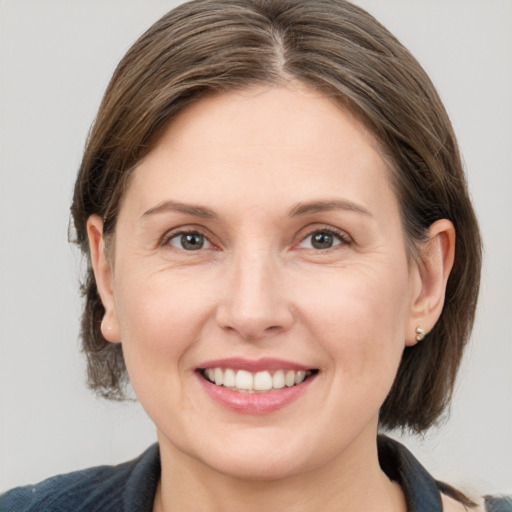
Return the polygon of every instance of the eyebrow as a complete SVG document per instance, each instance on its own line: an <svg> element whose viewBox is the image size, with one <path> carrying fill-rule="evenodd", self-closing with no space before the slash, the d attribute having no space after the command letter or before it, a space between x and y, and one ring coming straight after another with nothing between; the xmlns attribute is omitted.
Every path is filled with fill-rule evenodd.
<svg viewBox="0 0 512 512"><path fill-rule="evenodd" d="M316 201L304 203L299 203L292 208L289 212L290 217L300 216L335 210L345 210L352 211L366 215L371 216L370 212L362 206L351 201L345 200L334 199L332 200Z"/></svg>
<svg viewBox="0 0 512 512"><path fill-rule="evenodd" d="M288 215L291 217L303 216L323 212L335 210L345 210L352 211L366 215L371 216L370 212L362 206L347 200L332 199L332 200L315 201L306 203L300 202L290 209ZM212 210L203 206L184 203L173 201L165 201L149 209L143 214L141 218L147 217L152 215L169 212L176 212L207 219L217 218L217 214Z"/></svg>
<svg viewBox="0 0 512 512"><path fill-rule="evenodd" d="M172 201L164 201L156 206L147 210L142 216L141 218L143 218L151 215L169 212L177 212L202 218L213 218L217 217L214 211L208 208L202 206L183 203Z"/></svg>

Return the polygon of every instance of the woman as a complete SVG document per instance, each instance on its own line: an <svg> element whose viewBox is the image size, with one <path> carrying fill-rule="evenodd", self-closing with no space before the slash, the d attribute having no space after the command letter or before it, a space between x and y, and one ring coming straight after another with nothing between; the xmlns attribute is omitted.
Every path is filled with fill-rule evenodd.
<svg viewBox="0 0 512 512"><path fill-rule="evenodd" d="M105 397L120 398L127 375L141 403L157 426L159 443L135 462L114 469L100 468L62 477L3 496L5 508L15 510L81 510L263 510L461 510L471 502L444 484L436 483L403 447L382 436L377 443L377 426L422 432L435 423L449 401L458 365L472 325L479 280L480 240L450 122L431 83L416 61L387 31L362 10L344 2L202 2L183 5L155 24L127 53L110 83L87 146L76 185L72 211L78 242L89 259L82 336L88 358L90 385Z"/></svg>

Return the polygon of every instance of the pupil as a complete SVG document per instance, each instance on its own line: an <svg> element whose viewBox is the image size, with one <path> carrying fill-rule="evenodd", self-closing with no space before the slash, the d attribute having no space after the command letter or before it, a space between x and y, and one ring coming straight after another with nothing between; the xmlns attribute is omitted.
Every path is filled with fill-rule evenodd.
<svg viewBox="0 0 512 512"><path fill-rule="evenodd" d="M320 232L313 235L312 240L312 244L315 248L320 249L324 249L331 248L333 244L333 237L330 233Z"/></svg>
<svg viewBox="0 0 512 512"><path fill-rule="evenodd" d="M182 245L184 249L191 250L197 250L202 248L204 244L204 239L202 235L198 233L190 233L182 235L181 240Z"/></svg>

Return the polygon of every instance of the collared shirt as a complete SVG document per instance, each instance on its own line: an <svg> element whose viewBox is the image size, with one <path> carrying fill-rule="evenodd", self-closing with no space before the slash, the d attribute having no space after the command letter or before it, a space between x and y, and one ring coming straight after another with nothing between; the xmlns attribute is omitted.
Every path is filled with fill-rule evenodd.
<svg viewBox="0 0 512 512"><path fill-rule="evenodd" d="M159 449L156 443L136 459L116 466L100 466L53 477L36 484L15 488L0 496L0 512L152 512L154 499L161 471ZM381 434L378 438L379 461L383 470L391 480L396 481L403 490L409 512L442 512L441 496L436 481L403 445ZM489 512L503 510L498 508L488 508ZM502 509L508 512L512 509Z"/></svg>

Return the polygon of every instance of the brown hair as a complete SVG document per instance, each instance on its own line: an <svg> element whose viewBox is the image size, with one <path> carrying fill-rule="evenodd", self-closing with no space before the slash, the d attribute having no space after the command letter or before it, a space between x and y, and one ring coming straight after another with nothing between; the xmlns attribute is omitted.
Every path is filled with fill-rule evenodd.
<svg viewBox="0 0 512 512"><path fill-rule="evenodd" d="M417 432L425 430L438 419L450 400L457 370L472 327L478 293L481 261L481 243L477 224L468 193L457 144L448 116L429 78L419 64L397 39L364 10L342 0L196 0L174 9L153 25L129 50L118 66L108 87L89 137L75 187L72 211L77 243L88 259L88 268L83 288L85 299L81 336L88 361L89 385L104 397L122 399L126 374L121 345L107 342L101 334L100 325L104 312L90 264L86 227L87 218L95 213L104 219L104 233L108 237L114 233L117 215L133 168L152 149L166 125L182 110L205 95L261 84L282 84L292 78L325 93L358 114L377 139L392 169L405 232L411 248L423 240L430 225L438 219L446 218L453 222L457 233L455 263L447 285L445 307L439 320L424 342L405 349L393 387L381 409L380 422L386 428L409 428Z"/></svg>

